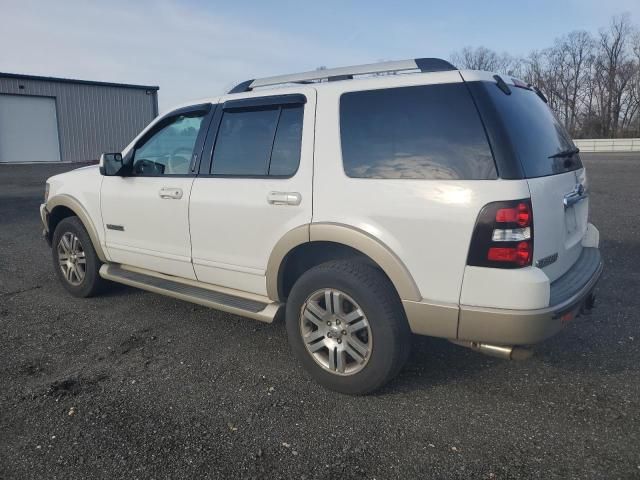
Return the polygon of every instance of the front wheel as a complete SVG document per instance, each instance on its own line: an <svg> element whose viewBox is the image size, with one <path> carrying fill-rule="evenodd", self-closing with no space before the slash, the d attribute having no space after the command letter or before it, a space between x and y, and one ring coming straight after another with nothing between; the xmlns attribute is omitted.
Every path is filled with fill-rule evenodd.
<svg viewBox="0 0 640 480"><path fill-rule="evenodd" d="M377 389L396 376L409 355L410 333L402 305L390 281L380 270L369 264L357 261L332 261L315 267L304 273L295 284L287 301L286 322L288 337L293 352L303 365L318 382L329 389L348 394L365 394Z"/></svg>
<svg viewBox="0 0 640 480"><path fill-rule="evenodd" d="M76 216L65 218L59 222L55 229L52 240L52 256L53 264L56 274L67 291L77 297L90 297L99 292L106 282L98 274L101 263L94 249L89 236L81 221Z"/></svg>

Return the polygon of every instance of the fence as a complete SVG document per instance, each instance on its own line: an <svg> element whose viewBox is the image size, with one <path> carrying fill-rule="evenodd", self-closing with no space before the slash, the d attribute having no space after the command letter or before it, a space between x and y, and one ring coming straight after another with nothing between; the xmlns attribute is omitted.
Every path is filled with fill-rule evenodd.
<svg viewBox="0 0 640 480"><path fill-rule="evenodd" d="M617 139L584 139L574 140L574 142L579 149L583 152L623 152L640 151L640 138L619 138Z"/></svg>

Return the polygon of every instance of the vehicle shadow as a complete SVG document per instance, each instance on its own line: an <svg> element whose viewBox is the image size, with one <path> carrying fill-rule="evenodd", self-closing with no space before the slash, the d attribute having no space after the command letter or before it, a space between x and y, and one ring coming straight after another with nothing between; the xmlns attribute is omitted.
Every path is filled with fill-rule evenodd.
<svg viewBox="0 0 640 480"><path fill-rule="evenodd" d="M107 298L121 297L123 298L138 295L142 292L142 290L122 284L113 282L108 282L104 290L100 293L100 297Z"/></svg>
<svg viewBox="0 0 640 480"><path fill-rule="evenodd" d="M480 373L490 370L506 360L496 359L453 344L447 340L438 338L413 335L410 357L398 376L383 388L373 394L375 396L383 396L401 394L418 390L427 390L435 386L449 384L458 380L475 376Z"/></svg>
<svg viewBox="0 0 640 480"><path fill-rule="evenodd" d="M615 374L627 370L637 363L635 359L640 343L640 337L637 326L637 313L640 301L640 297L630 292L640 292L640 276L637 269L640 264L640 243L626 240L613 240L604 238L601 242L601 247L604 264L603 274L595 290L596 300L595 307L590 313L582 315L575 319L559 334L541 344L537 349L537 357L546 365L575 373L586 372L596 369L606 374Z"/></svg>

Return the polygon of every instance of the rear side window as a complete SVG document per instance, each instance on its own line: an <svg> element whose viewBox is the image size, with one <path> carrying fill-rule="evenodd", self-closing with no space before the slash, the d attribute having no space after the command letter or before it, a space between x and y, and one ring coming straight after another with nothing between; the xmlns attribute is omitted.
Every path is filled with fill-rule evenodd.
<svg viewBox="0 0 640 480"><path fill-rule="evenodd" d="M497 175L493 158L484 129L470 95L463 83L455 83L343 93L340 102L340 125L343 161L345 173L350 177L361 178L399 179L496 179Z"/></svg>
<svg viewBox="0 0 640 480"><path fill-rule="evenodd" d="M475 95L486 95L491 105L490 108L482 107L487 103L481 99L479 103L483 115L491 115L497 118L487 121L488 129L496 122L501 123L497 127L506 133L510 146L521 165L525 178L531 178L558 174L582 168L582 164L579 155L562 154L576 148L572 139L561 123L557 119L546 103L542 101L534 91L514 86L510 87L511 94L507 95L492 82L481 82L477 85L469 84Z"/></svg>
<svg viewBox="0 0 640 480"><path fill-rule="evenodd" d="M222 117L214 150L212 173L218 175L243 176L292 176L297 170L299 164L302 133L303 105L287 105L261 108L225 111Z"/></svg>
<svg viewBox="0 0 640 480"><path fill-rule="evenodd" d="M274 141L269 168L269 175L282 176L289 176L294 174L298 167L300 156L302 135L303 115L303 110L302 106L282 108Z"/></svg>

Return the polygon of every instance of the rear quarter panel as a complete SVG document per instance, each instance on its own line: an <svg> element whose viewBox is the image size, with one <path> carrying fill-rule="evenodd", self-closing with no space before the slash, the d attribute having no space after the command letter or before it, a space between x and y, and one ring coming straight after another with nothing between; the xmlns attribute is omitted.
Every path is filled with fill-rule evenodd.
<svg viewBox="0 0 640 480"><path fill-rule="evenodd" d="M342 163L340 136L339 102L341 94L348 91L439 83L461 82L458 72L444 72L435 74L402 76L389 76L389 81L381 82L379 78L340 82L318 89L316 128L316 152L314 164L314 197L313 222L330 222L349 225L367 232L391 249L404 263L425 300L439 303L458 304L471 236L479 210L490 201L529 198L529 189L525 180L480 180L472 181L350 178L345 174Z"/></svg>

